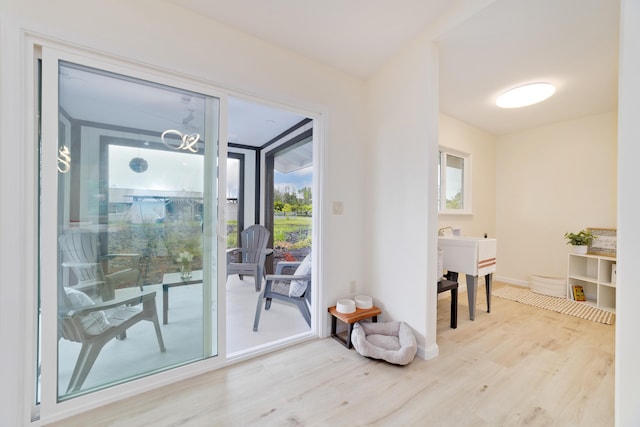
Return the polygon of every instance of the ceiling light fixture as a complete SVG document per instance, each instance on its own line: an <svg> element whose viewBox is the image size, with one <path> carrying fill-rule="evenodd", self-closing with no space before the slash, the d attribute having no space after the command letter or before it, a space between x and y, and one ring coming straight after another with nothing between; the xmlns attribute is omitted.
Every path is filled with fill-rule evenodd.
<svg viewBox="0 0 640 427"><path fill-rule="evenodd" d="M140 157L135 157L130 160L129 165L129 166L131 170L137 173L141 173L145 172L148 168L148 162L144 159Z"/></svg>
<svg viewBox="0 0 640 427"><path fill-rule="evenodd" d="M523 107L538 103L552 96L555 92L555 87L549 83L533 83L516 87L507 91L498 97L496 101L496 105L502 108L516 108Z"/></svg>

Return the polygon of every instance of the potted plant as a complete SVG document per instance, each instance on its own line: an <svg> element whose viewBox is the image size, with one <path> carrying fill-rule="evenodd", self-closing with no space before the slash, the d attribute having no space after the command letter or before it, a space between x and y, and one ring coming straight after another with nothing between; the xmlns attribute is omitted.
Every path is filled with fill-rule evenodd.
<svg viewBox="0 0 640 427"><path fill-rule="evenodd" d="M574 246L574 253L586 254L589 246L592 242L597 237L593 235L591 231L587 230L582 230L577 233L569 232L565 233L564 237L568 240L567 244Z"/></svg>

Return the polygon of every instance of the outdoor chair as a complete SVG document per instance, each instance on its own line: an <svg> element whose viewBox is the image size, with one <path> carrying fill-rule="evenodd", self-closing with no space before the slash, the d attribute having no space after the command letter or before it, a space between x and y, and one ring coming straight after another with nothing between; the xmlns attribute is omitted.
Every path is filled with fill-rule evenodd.
<svg viewBox="0 0 640 427"><path fill-rule="evenodd" d="M266 256L273 251L266 248L271 233L263 225L252 225L241 232L241 248L227 249L227 276L238 274L241 281L245 275L253 276L255 285L256 293L261 290L262 280L264 276L264 268Z"/></svg>
<svg viewBox="0 0 640 427"><path fill-rule="evenodd" d="M81 291L65 287L59 296L60 304L58 319L58 327L59 337L82 344L70 381L67 388L67 393L78 391L82 386L99 354L104 345L116 337L123 339L126 330L140 321L145 320L153 323L160 351L165 353L165 348L157 315L155 291L139 291L135 289L125 289L117 292L112 300L105 302L98 300L94 301Z"/></svg>
<svg viewBox="0 0 640 427"><path fill-rule="evenodd" d="M62 252L63 258L62 266L71 269L75 275L76 283L67 285L72 288L92 295L99 294L105 302L113 298L115 289L126 287L138 286L142 290L140 263L141 258L139 254L122 253L101 255L99 249L98 233L83 230L67 230L59 238L59 246Z"/></svg>
<svg viewBox="0 0 640 427"><path fill-rule="evenodd" d="M301 313L307 325L311 326L311 315L310 311L311 301L311 256L309 253L302 262L279 262L276 267L276 271L274 275L267 275L265 281L265 289L258 298L254 322L253 330L257 332L261 314L263 299L265 304L265 310L270 310L272 299L276 299L297 306ZM282 274L284 269L288 267L297 269L293 274Z"/></svg>

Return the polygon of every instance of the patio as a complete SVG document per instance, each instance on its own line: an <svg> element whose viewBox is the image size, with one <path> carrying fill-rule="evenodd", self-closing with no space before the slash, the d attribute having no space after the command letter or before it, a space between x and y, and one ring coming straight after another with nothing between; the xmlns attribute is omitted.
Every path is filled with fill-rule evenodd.
<svg viewBox="0 0 640 427"><path fill-rule="evenodd" d="M101 351L83 386L82 390L101 386L108 382L119 382L127 379L200 359L203 353L202 341L202 310L197 301L201 301L202 285L198 284L171 288L169 300L169 323L162 326L162 284L146 285L144 290L156 290L156 304L160 321L166 352L160 352L151 322L141 322L128 329L126 340L111 340ZM274 300L270 310L262 313L259 329L256 333L252 329L258 294L250 277L241 282L237 276L231 276L226 284L227 296L227 356L236 356L257 347L310 331L297 307ZM80 344L62 339L59 342L59 383L60 393L64 393L80 350Z"/></svg>

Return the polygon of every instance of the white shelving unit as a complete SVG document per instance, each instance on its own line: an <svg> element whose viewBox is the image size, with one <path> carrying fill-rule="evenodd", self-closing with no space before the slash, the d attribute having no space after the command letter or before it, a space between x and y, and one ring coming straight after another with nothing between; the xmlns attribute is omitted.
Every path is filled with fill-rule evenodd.
<svg viewBox="0 0 640 427"><path fill-rule="evenodd" d="M615 312L616 300L616 283L612 281L612 274L613 268L616 263L616 258L614 257L586 254L578 254L570 253L568 256L567 291L567 298L573 299L572 286L579 285L583 287L586 298L586 303L608 311Z"/></svg>

